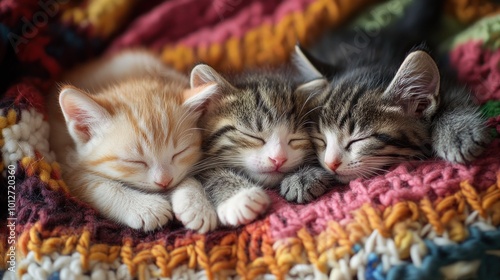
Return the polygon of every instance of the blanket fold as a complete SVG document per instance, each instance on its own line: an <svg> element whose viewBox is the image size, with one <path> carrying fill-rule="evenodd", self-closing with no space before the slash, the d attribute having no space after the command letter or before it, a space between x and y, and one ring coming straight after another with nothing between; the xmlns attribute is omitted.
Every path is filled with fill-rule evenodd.
<svg viewBox="0 0 500 280"><path fill-rule="evenodd" d="M235 72L263 65L278 66L288 61L295 42L311 44L328 30L349 22L363 30L385 25L400 16L408 0L375 1L367 0L270 0L174 0L170 1L98 0L71 1L63 0L0 1L0 92L0 141L2 180L0 189L0 279L151 279L170 278L199 279L254 278L375 279L437 279L469 276L484 279L500 279L500 184L500 10L500 5L488 0L448 0L443 22L438 28L443 35L440 39L439 54L456 73L459 80L470 87L496 137L481 157L468 165L451 164L438 159L404 163L394 167L387 173L368 179L358 179L330 191L320 198L306 205L291 204L272 192L272 207L265 217L237 229L222 228L203 235L186 230L176 221L155 232L146 233L118 225L104 218L88 205L72 197L61 175L61 170L48 143L47 111L55 108L56 104L47 104L44 96L63 71L99 55L113 53L128 48L146 48L159 53L164 62L185 73L200 60L219 70Z"/></svg>

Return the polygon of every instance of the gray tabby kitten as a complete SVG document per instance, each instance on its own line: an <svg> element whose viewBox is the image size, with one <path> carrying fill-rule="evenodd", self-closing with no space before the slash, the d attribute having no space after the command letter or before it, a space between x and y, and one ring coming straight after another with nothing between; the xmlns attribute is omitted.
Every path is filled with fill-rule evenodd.
<svg viewBox="0 0 500 280"><path fill-rule="evenodd" d="M311 133L320 163L340 181L345 182L361 177L366 178L379 173L386 167L405 160L425 158L434 154L446 160L457 163L466 163L478 157L483 151L490 139L484 118L479 111L479 107L472 102L469 91L465 88L450 81L449 77L441 79L441 75L435 62L423 47L411 47L419 43L436 22L442 5L441 1L414 1L403 18L385 30L362 51L353 53L344 53L336 47L342 45L337 38L337 44L319 45L315 50L317 55L329 63L320 61L299 47L296 48L296 62L305 78L324 83L320 94L312 93L315 104L322 104L321 108L312 114L313 125Z"/></svg>
<svg viewBox="0 0 500 280"><path fill-rule="evenodd" d="M263 188L279 188L281 193L288 201L301 203L308 202L324 193L332 177L320 176L326 172L319 166L302 167L307 161L311 161L313 149L306 126L307 118L307 93L314 92L321 83L314 81L295 87L291 81L291 75L264 73L249 73L228 81L208 65L198 65L191 71L191 88L196 88L217 85L217 94L207 106L205 115L199 122L203 140L202 146L206 159L200 168L205 170L199 174L209 200L192 201L198 203L210 203L214 205L221 224L235 226L251 222L269 206L270 200ZM287 183L285 189L280 187L281 180L298 182L294 184Z"/></svg>

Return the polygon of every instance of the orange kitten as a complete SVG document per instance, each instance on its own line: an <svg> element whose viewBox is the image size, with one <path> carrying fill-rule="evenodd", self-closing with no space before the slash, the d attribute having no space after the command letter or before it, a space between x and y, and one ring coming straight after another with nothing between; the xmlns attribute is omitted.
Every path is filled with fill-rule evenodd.
<svg viewBox="0 0 500 280"><path fill-rule="evenodd" d="M160 60L151 54L140 51L129 51L87 65L70 73L63 81L68 83L58 94L54 93L51 99L55 105L58 99L61 110L53 110L49 113L51 126L50 143L63 167L63 175L73 195L93 206L106 217L136 229L153 230L164 225L173 218L173 209L165 192L172 189L181 192L176 196L186 199L197 199L189 196L193 189L201 189L200 183L190 177L183 181L200 157L201 136L196 124L202 112L201 108L214 91L212 86L190 90L187 78L163 65ZM200 221L190 227L200 231L211 230L216 224L215 211L206 203L206 209L194 209L208 213ZM180 220L185 224L190 224L188 220ZM187 216L182 213L174 213L178 216Z"/></svg>

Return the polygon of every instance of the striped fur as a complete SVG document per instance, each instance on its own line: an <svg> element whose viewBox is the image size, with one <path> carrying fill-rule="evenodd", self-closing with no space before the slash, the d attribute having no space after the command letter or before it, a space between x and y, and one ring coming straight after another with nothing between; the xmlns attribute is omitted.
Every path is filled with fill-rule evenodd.
<svg viewBox="0 0 500 280"><path fill-rule="evenodd" d="M431 139L428 120L409 117L407 113L389 100L383 98L385 88L381 84L378 88L371 85L357 83L354 87L348 79L335 84L321 102L322 106L316 112L311 134L321 164L328 170L334 173L339 181L346 182L359 177L369 177L378 173L385 167L405 160L422 158L429 155ZM332 163L339 164L332 167Z"/></svg>
<svg viewBox="0 0 500 280"><path fill-rule="evenodd" d="M296 87L290 79L292 77L281 72L275 73L262 72L258 73L247 73L238 77L231 77L230 82L206 65L198 65L191 73L191 88L213 84L218 87L218 94L207 107L205 116L201 118L199 124L203 137L203 150L206 157L199 166L199 176L211 202L216 208L219 221L223 225L236 226L251 222L267 209L270 202L268 195L264 192L264 188L280 189L280 193L289 201L304 203L314 199L325 191L324 181L313 178L305 178L301 180L303 173L294 173L300 170L307 170L300 167L310 160L313 153L313 147L308 134L308 98L303 92L313 91L317 86L315 82ZM285 184L280 185L283 179L291 178L295 174L294 179L284 180Z"/></svg>
<svg viewBox="0 0 500 280"><path fill-rule="evenodd" d="M225 82L221 83L221 94L209 107L205 116L201 118L199 123L203 136L203 148L207 158L204 163L215 163L219 166L231 167L244 173L257 183L269 186L277 185L285 175L298 167L312 150L312 146L306 128L306 108L303 101L297 100L302 97L295 94L291 83L284 75L248 74L243 77L235 79L232 84ZM286 160L282 166L277 170L270 159L279 152Z"/></svg>
<svg viewBox="0 0 500 280"><path fill-rule="evenodd" d="M484 118L479 112L479 107L472 102L469 91L462 86L455 84L447 73L440 73L435 62L425 50L422 42L428 40L430 34L440 19L443 0L419 0L411 3L405 10L405 15L379 32L376 36L368 38L366 45L360 47L356 31L350 29L326 36L313 50L318 59L297 46L295 61L304 79L323 79L330 84L324 87L322 94L310 93L318 107L313 116L312 138L321 164L341 181L346 182L359 177L369 177L384 171L386 167L405 160L424 158L435 154L449 161L459 163L469 162L481 154L490 139ZM348 46L356 52L346 53L341 47Z"/></svg>
<svg viewBox="0 0 500 280"><path fill-rule="evenodd" d="M201 137L195 126L200 113L192 113L182 106L182 85L170 85L159 79L151 78L144 78L139 80L128 80L97 93L87 95L109 113L108 119L101 118L99 126L93 126L92 138L87 142L82 142L76 139L78 158L78 166L89 172L98 173L111 179L123 181L130 186L145 191L159 192L165 189L156 183L165 184L169 188L178 184L200 157ZM64 88L62 92L71 94L79 90L72 88Z"/></svg>

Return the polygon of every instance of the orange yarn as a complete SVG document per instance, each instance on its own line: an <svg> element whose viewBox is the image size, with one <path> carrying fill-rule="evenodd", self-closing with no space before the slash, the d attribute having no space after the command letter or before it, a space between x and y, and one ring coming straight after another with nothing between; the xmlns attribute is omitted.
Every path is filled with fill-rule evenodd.
<svg viewBox="0 0 500 280"><path fill-rule="evenodd" d="M326 229L316 236L305 228L298 231L297 237L274 241L270 235L269 218L246 227L239 233L232 232L222 237L218 244L207 251L207 243L204 235L192 235L176 240L175 245L167 247L163 244L153 243L144 243L135 246L131 240L124 240L122 246L102 244L92 244L90 230L80 229L78 235L65 235L60 232L43 231L39 222L20 236L18 244L25 255L28 251L34 252L36 259L40 260L42 256L57 252L68 256L76 251L80 253L83 269L88 269L90 261L113 263L118 257L128 267L131 275L139 279L144 279L149 275L147 264L154 263L160 268L159 277L171 277L175 268L185 265L192 269L202 269L206 271L208 280L225 278L227 271L234 269L245 279L253 279L265 273L271 273L278 279L284 279L291 268L296 264L311 263L321 272L328 273L329 262L353 255L353 246L376 230L384 237L393 239L400 258L405 259L410 258L410 251L421 228L421 220L426 220L431 224L438 235L443 235L446 230L450 239L457 242L465 240L468 236L468 231L465 225L466 214L473 210L478 211L485 218L491 217L494 225L500 225L500 173L497 182L480 195L468 182L461 182L461 190L442 199L433 201L426 197L418 203L407 201L397 203L381 211L367 204L352 213L353 220L344 225L334 221L329 222ZM37 168L48 169L46 165L30 161L31 166L38 164ZM26 269L20 269L19 273L26 273Z"/></svg>
<svg viewBox="0 0 500 280"><path fill-rule="evenodd" d="M221 44L217 43L209 46L198 46L194 48L177 45L164 47L162 51L162 60L181 71L186 71L194 64L200 61L210 64L214 68L222 70L239 71L248 68L265 65L275 66L288 60L291 52L297 41L308 45L327 29L340 25L347 17L368 4L375 2L374 0L357 0L353 1L331 0L316 0L303 13L293 13L284 17L276 24L264 24L247 32L242 38L232 38Z"/></svg>
<svg viewBox="0 0 500 280"><path fill-rule="evenodd" d="M69 193L69 189L61 177L61 172L59 164L55 163L50 164L45 161L42 156L36 154L36 158L30 157L26 157L21 160L21 165L25 170L28 176L34 176L37 174L42 181L48 184L49 189L56 191L61 190L66 193Z"/></svg>
<svg viewBox="0 0 500 280"><path fill-rule="evenodd" d="M482 17L493 14L500 13L500 5L487 0L448 0L446 4L446 8L447 12L451 14L461 22L464 23L470 23Z"/></svg>

